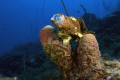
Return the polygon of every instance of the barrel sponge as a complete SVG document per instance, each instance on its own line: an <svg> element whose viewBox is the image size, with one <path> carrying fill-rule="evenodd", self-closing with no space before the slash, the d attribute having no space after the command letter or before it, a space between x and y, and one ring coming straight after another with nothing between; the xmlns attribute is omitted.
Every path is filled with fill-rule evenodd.
<svg viewBox="0 0 120 80"><path fill-rule="evenodd" d="M80 79L86 80L90 79L91 80L97 80L101 78L103 78L103 77L105 73L105 69L104 64L101 58L101 55L99 50L98 43L94 35L90 34L87 34L83 36L84 37L80 39L79 42L77 49L78 57L78 62L79 70L81 74L78 75L80 75Z"/></svg>
<svg viewBox="0 0 120 80"><path fill-rule="evenodd" d="M71 55L72 53L72 48L70 44L66 45L63 44L58 36L56 32L52 26L49 25L45 27L41 30L40 31L39 35L41 43L42 43L44 50L46 53L47 57L48 57L54 62L65 77L68 77L68 73L70 72L73 67L73 63Z"/></svg>
<svg viewBox="0 0 120 80"><path fill-rule="evenodd" d="M46 26L40 30L39 35L40 40L42 45L43 45L43 49L44 48L47 42L54 39L58 38L57 35L56 31L55 30L52 26L48 25Z"/></svg>
<svg viewBox="0 0 120 80"><path fill-rule="evenodd" d="M72 48L70 44L66 45L65 45L61 42L59 40L55 40L51 42L46 44L45 48L43 49L46 51L46 55L54 62L65 77L68 77L68 73L70 72L73 67L73 63L71 55L72 54L71 50L72 52Z"/></svg>

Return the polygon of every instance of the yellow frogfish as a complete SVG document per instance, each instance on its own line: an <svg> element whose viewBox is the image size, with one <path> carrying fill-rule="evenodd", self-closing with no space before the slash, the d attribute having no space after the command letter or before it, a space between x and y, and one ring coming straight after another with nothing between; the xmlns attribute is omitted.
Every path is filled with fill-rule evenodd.
<svg viewBox="0 0 120 80"><path fill-rule="evenodd" d="M53 16L51 19L51 21L56 28L58 29L59 33L59 38L60 36L63 40L63 44L67 45L68 43L69 45L70 40L78 41L79 39L83 37L83 35L85 35L87 33L93 33L94 35L94 32L90 31L88 32L84 22L82 18L74 18L73 16L69 17L59 13L54 15Z"/></svg>

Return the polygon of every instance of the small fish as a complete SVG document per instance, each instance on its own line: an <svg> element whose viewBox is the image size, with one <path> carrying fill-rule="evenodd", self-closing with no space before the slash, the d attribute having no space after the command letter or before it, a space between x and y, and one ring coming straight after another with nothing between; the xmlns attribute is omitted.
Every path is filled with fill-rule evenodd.
<svg viewBox="0 0 120 80"><path fill-rule="evenodd" d="M14 16L13 19L16 19Z"/></svg>
<svg viewBox="0 0 120 80"><path fill-rule="evenodd" d="M6 28L3 28L3 30L6 30Z"/></svg>
<svg viewBox="0 0 120 80"><path fill-rule="evenodd" d="M80 12L78 11L77 11L78 13Z"/></svg>
<svg viewBox="0 0 120 80"><path fill-rule="evenodd" d="M28 39L28 36L25 38Z"/></svg>
<svg viewBox="0 0 120 80"><path fill-rule="evenodd" d="M34 62L35 60L36 59L32 58L28 61L30 62Z"/></svg>

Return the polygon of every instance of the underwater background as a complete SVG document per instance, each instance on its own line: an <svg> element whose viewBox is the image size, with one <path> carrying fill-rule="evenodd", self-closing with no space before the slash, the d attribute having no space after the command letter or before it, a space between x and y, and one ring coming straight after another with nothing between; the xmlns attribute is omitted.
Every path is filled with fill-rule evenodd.
<svg viewBox="0 0 120 80"><path fill-rule="evenodd" d="M50 20L53 15L59 13L63 13L61 14L67 15L61 0L0 0L0 77L17 77L21 80L65 80L65 79L60 73L55 64L47 58L44 51L39 39L39 31L44 27L47 25L51 25L57 30L51 22ZM120 26L120 0L113 0L115 1L109 0L63 0L65 6L69 15L69 16L73 16L76 18L81 17L84 21L88 30L90 31L94 31L99 44L99 48L102 55L108 56L107 57L107 59L111 60L115 59L119 60L120 56ZM74 43L71 42L72 45L75 46Z"/></svg>

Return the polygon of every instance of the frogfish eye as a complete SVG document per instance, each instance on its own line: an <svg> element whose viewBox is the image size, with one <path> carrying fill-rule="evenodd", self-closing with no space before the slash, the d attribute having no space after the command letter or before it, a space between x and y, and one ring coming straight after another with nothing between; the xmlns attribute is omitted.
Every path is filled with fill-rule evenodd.
<svg viewBox="0 0 120 80"><path fill-rule="evenodd" d="M55 21L56 24L61 24L62 20L66 19L64 17L64 15L60 14L57 14L53 15L54 16L50 19L54 21Z"/></svg>
<svg viewBox="0 0 120 80"><path fill-rule="evenodd" d="M62 15L56 14L53 16L53 20L60 20L61 16Z"/></svg>

